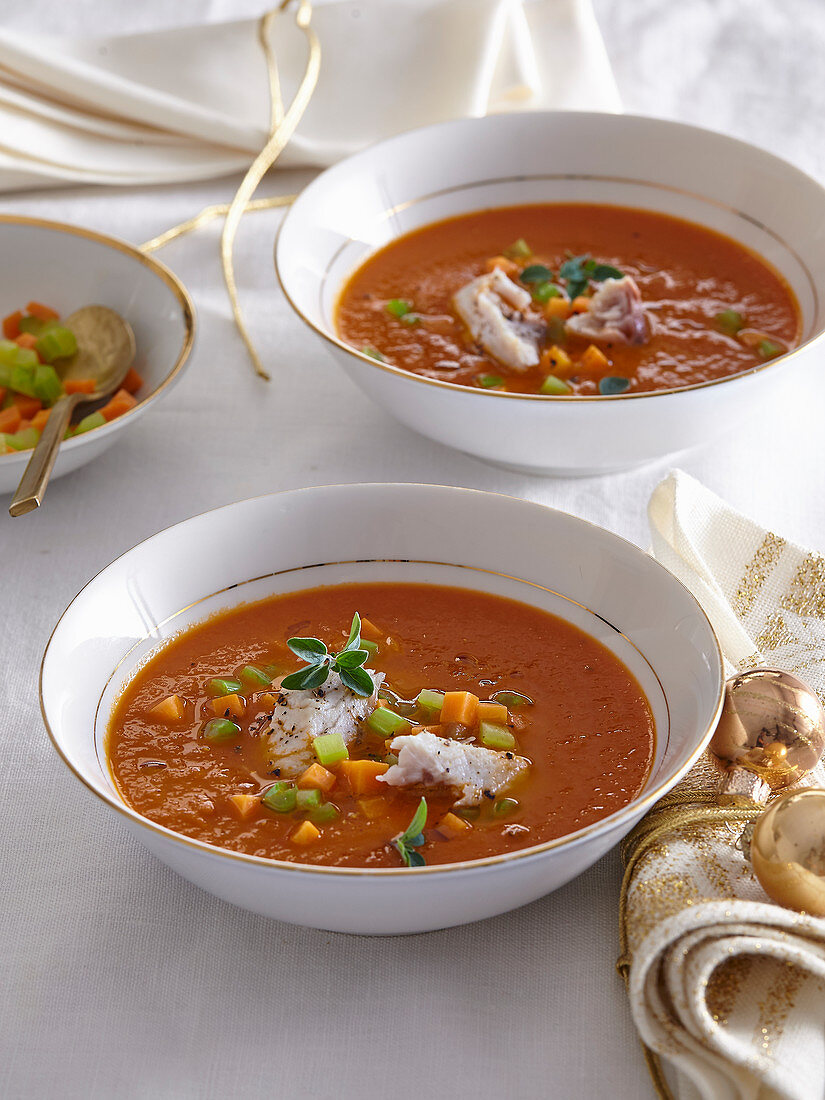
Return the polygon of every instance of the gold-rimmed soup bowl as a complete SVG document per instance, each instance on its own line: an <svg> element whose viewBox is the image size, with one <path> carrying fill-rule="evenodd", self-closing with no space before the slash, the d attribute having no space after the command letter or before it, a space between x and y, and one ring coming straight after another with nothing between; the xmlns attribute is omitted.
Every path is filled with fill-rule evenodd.
<svg viewBox="0 0 825 1100"><path fill-rule="evenodd" d="M369 934L410 933L461 924L513 909L555 890L607 852L684 773L702 752L718 719L724 688L722 661L713 630L695 599L672 575L636 547L610 533L567 514L514 498L442 486L369 484L302 489L240 502L183 522L138 545L89 582L61 618L46 649L40 674L43 716L55 747L75 775L159 858L195 884L228 901L280 920L333 930ZM107 762L107 726L123 687L164 641L216 612L289 591L352 581L395 581L453 585L512 598L555 614L579 627L615 653L636 678L648 700L655 724L655 751L651 771L640 793L619 811L568 836L487 859L415 869L356 869L269 860L215 847L181 835L141 816L121 797Z"/></svg>
<svg viewBox="0 0 825 1100"><path fill-rule="evenodd" d="M502 114L442 123L385 140L326 171L302 193L285 218L276 246L276 267L282 288L297 314L320 338L357 385L388 413L419 433L487 461L537 474L581 475L603 473L631 467L710 441L774 402L779 384L806 385L800 367L817 359L810 353L825 329L825 308L817 288L825 283L825 188L793 166L746 143L692 126L650 118L577 112ZM371 253L412 230L454 216L488 208L548 202L613 204L672 215L723 233L761 256L785 278L799 302L802 324L801 343L792 352L736 376L675 390L607 396L561 397L474 389L416 375L362 353L337 336L335 306L349 277Z"/></svg>
<svg viewBox="0 0 825 1100"><path fill-rule="evenodd" d="M195 321L194 308L186 289L170 270L129 243L82 227L22 216L0 215L0 250L4 258L0 280L0 312L4 316L34 300L48 304L64 317L85 305L103 305L115 310L130 324L135 334L136 352L134 366L144 381L136 395L137 405L119 418L61 442L51 479L73 471L98 456L169 391L182 374L194 341ZM0 494L15 491L32 452L21 451L0 456Z"/></svg>

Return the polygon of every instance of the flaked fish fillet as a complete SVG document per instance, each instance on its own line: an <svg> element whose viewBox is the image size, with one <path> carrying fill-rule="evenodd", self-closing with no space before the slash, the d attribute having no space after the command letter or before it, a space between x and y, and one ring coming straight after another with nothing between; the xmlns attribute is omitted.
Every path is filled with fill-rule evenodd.
<svg viewBox="0 0 825 1100"><path fill-rule="evenodd" d="M391 742L391 750L398 755L398 763L392 766L379 780L393 786L446 786L458 789L462 794L457 806L479 805L484 797L493 797L505 790L518 775L531 765L527 759L508 752L501 752L440 737L428 731L416 734L400 735Z"/></svg>
<svg viewBox="0 0 825 1100"><path fill-rule="evenodd" d="M538 335L534 323L524 319L522 314L531 304L531 294L507 277L501 269L496 268L491 272L478 277L457 291L453 298L455 310L473 337L491 357L514 370L525 370L539 362Z"/></svg>
<svg viewBox="0 0 825 1100"><path fill-rule="evenodd" d="M597 342L614 342L632 344L643 344L649 336L649 325L639 289L632 276L625 276L620 279L606 279L592 297L589 310L575 315L568 319L565 326L568 331Z"/></svg>
<svg viewBox="0 0 825 1100"><path fill-rule="evenodd" d="M276 704L268 724L264 729L269 758L286 779L299 774L315 760L312 742L315 737L327 733L339 733L347 745L355 737L358 722L366 718L376 707L378 691L384 679L384 674L367 670L375 689L370 697L360 697L344 686L337 672L330 672L326 682L314 690L299 690L277 689Z"/></svg>

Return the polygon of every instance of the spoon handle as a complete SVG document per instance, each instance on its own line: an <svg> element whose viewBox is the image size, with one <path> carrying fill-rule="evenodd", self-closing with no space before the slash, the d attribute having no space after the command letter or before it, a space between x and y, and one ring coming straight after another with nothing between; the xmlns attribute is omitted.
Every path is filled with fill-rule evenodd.
<svg viewBox="0 0 825 1100"><path fill-rule="evenodd" d="M21 516L39 507L42 502L61 442L69 425L74 407L84 395L72 394L61 397L52 408L40 438L31 456L8 511L12 517Z"/></svg>

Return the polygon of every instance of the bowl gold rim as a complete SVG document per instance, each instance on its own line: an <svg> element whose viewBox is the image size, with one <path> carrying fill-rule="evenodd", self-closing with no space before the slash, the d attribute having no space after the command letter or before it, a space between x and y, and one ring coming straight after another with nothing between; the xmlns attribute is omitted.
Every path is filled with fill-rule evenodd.
<svg viewBox="0 0 825 1100"><path fill-rule="evenodd" d="M780 364L788 362L825 338L825 325L798 346L775 358L732 375L669 389L608 395L556 395L528 394L469 387L441 379L430 378L375 359L348 344L306 315L288 292L279 262L279 246L282 232L303 197L303 191L287 212L276 232L274 247L274 264L277 281L287 302L304 324L332 346L361 362L397 377L457 392L491 398L521 401L559 402L569 405L660 398L697 391L752 377ZM816 283L807 266L789 244L768 226L735 207L688 189L635 178L588 173L538 173L530 176L523 174L474 181L417 197L381 211L376 217L386 218L396 211L443 194L492 183L538 178L593 179L641 185L681 194L724 209L756 225L779 241L799 262L816 294ZM825 209L825 187L814 178L781 157L741 139L687 123L635 114L600 112L537 111L516 113L543 118L571 115L636 121L689 131L747 149L782 165L783 169L800 175L823 193L823 209ZM310 185L348 161L372 150L421 132L433 131L460 123L467 125L483 125L492 115L448 120L410 129L377 142L326 169Z"/></svg>
<svg viewBox="0 0 825 1100"><path fill-rule="evenodd" d="M103 567L81 588L62 613L50 634L41 659L38 678L38 693L41 715L49 738L56 752L76 778L99 799L127 820L169 841L179 843L204 855L273 870L349 877L385 878L400 875L429 875L461 871L470 872L531 857L538 857L551 850L577 844L596 832L609 832L622 827L625 821L642 815L686 774L703 753L717 725L725 697L724 657L717 633L708 615L684 583L654 558L650 557L631 541L590 521L561 512L575 521L617 540L626 547L645 557L687 593L707 625L715 647L719 671L716 701L711 718L688 759L673 778L659 783L642 798L577 831L531 847L496 856L450 864L417 868L359 868L304 864L250 855L203 842L176 832L143 816L112 794L99 790L65 754L48 720L43 695L44 666L55 634L74 603L105 571L132 552L168 531L208 515L213 515L241 504L317 490L364 488L368 486L393 489L400 487L433 488L465 494L497 497L524 506L556 512L561 510L508 494L462 487L415 483L370 483L355 485L343 483L307 487L257 495L196 514L141 541Z"/></svg>
<svg viewBox="0 0 825 1100"><path fill-rule="evenodd" d="M158 385L124 415L88 431L79 436L61 442L58 453L82 445L85 439L97 437L97 433L105 433L115 430L133 415L141 415L149 405L177 380L191 352L194 342L197 324L194 304L182 281L167 267L153 256L143 253L138 247L120 239L88 228L31 216L0 214L0 225L27 225L59 232L93 241L130 256L148 268L166 284L179 304L184 325L184 340L171 368ZM30 450L0 456L0 462L7 460L27 462L31 454Z"/></svg>

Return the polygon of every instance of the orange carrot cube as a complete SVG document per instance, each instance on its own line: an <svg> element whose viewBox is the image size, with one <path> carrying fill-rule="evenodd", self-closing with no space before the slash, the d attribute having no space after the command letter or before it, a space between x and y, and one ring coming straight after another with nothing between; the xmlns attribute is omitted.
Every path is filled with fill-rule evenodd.
<svg viewBox="0 0 825 1100"><path fill-rule="evenodd" d="M540 363L542 369L547 372L560 376L570 371L573 365L571 358L564 350L556 345L553 345L542 353Z"/></svg>
<svg viewBox="0 0 825 1100"><path fill-rule="evenodd" d="M134 394L143 386L144 382L143 378L134 368L130 368L123 382L123 388L130 394Z"/></svg>
<svg viewBox="0 0 825 1100"><path fill-rule="evenodd" d="M358 806L362 813L370 820L374 820L386 816L389 808L387 799L384 797L377 796L370 798L362 798L358 800Z"/></svg>
<svg viewBox="0 0 825 1100"><path fill-rule="evenodd" d="M20 334L20 322L23 317L23 311L17 310L5 317L2 324L3 335L6 339L15 340Z"/></svg>
<svg viewBox="0 0 825 1100"><path fill-rule="evenodd" d="M210 701L210 705L215 715L223 717L228 712L238 717L242 717L245 712L245 702L237 694L234 693L215 698Z"/></svg>
<svg viewBox="0 0 825 1100"><path fill-rule="evenodd" d="M95 380L91 378L85 379L76 379L68 378L63 383L64 389L67 394L81 393L86 394L90 394L95 392L96 386Z"/></svg>
<svg viewBox="0 0 825 1100"><path fill-rule="evenodd" d="M337 776L316 762L308 767L296 781L296 786L300 789L316 789L326 793L334 787L337 781Z"/></svg>
<svg viewBox="0 0 825 1100"><path fill-rule="evenodd" d="M101 408L102 415L109 421L129 411L136 406L137 402L135 398L124 389L120 389L106 405Z"/></svg>
<svg viewBox="0 0 825 1100"><path fill-rule="evenodd" d="M12 399L13 403L19 410L22 418L31 420L42 407L42 403L39 399L22 394L15 394Z"/></svg>
<svg viewBox="0 0 825 1100"><path fill-rule="evenodd" d="M21 332L15 339L15 343L22 348L31 349L36 349L37 337L33 334L25 332Z"/></svg>
<svg viewBox="0 0 825 1100"><path fill-rule="evenodd" d="M369 640L376 641L382 640L387 636L382 632L371 621L365 617L361 617L361 637Z"/></svg>
<svg viewBox="0 0 825 1100"><path fill-rule="evenodd" d="M242 820L248 819L260 805L260 796L255 794L240 793L229 796L229 800L233 805L238 814Z"/></svg>
<svg viewBox="0 0 825 1100"><path fill-rule="evenodd" d="M389 765L382 762L370 760L345 760L338 766L338 771L347 781L352 792L356 796L367 794L378 794L387 788L378 781L378 776L382 775L389 769Z"/></svg>
<svg viewBox="0 0 825 1100"><path fill-rule="evenodd" d="M572 311L572 306L570 301L566 297L558 296L549 299L543 306L543 313L548 319L553 318L557 318L561 320L566 320L570 315Z"/></svg>
<svg viewBox="0 0 825 1100"><path fill-rule="evenodd" d="M456 723L471 727L475 720L479 701L478 697L468 691L447 691L444 696L440 717L442 723Z"/></svg>
<svg viewBox="0 0 825 1100"><path fill-rule="evenodd" d="M0 411L0 433L9 434L15 434L18 430L23 418L18 405L12 404L7 408Z"/></svg>
<svg viewBox="0 0 825 1100"><path fill-rule="evenodd" d="M590 344L582 355L580 360L580 364L584 369L592 371L600 371L604 370L610 366L610 360L595 344Z"/></svg>
<svg viewBox="0 0 825 1100"><path fill-rule="evenodd" d="M452 839L465 833L472 828L470 823L452 812L448 812L441 820L436 827L439 834L446 839Z"/></svg>
<svg viewBox="0 0 825 1100"><path fill-rule="evenodd" d="M170 723L179 721L184 716L185 710L185 703L179 695L173 694L162 700L150 708L150 713L154 715L161 720Z"/></svg>
<svg viewBox="0 0 825 1100"><path fill-rule="evenodd" d="M292 843L304 846L311 844L319 838L321 834L319 829L313 823L308 820L304 820L290 835L290 839Z"/></svg>
<svg viewBox="0 0 825 1100"><path fill-rule="evenodd" d="M509 720L509 713L507 707L502 704L488 701L479 701L477 712L479 722L487 722L502 725L507 725Z"/></svg>
<svg viewBox="0 0 825 1100"><path fill-rule="evenodd" d="M45 322L55 320L59 320L60 315L54 309L36 301L30 301L26 307L26 312L31 316L41 321Z"/></svg>
<svg viewBox="0 0 825 1100"><path fill-rule="evenodd" d="M512 260L504 256L499 255L490 258L485 261L484 267L486 272L491 272L497 268L509 277L514 278L518 276L519 272L519 265Z"/></svg>
<svg viewBox="0 0 825 1100"><path fill-rule="evenodd" d="M50 409L40 409L31 420L31 426L42 432L50 415Z"/></svg>
<svg viewBox="0 0 825 1100"><path fill-rule="evenodd" d="M577 296L579 297L574 298L571 304L573 313L579 313L587 312L590 310L591 300L590 298L584 295Z"/></svg>

